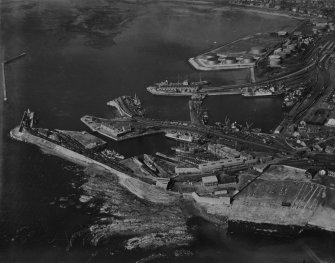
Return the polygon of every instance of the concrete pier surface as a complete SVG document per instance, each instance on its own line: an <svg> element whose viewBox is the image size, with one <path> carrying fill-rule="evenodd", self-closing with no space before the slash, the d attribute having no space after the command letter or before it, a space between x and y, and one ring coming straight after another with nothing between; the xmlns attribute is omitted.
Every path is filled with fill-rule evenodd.
<svg viewBox="0 0 335 263"><path fill-rule="evenodd" d="M1 47L3 46L0 46L0 72L1 70L0 77L0 84L2 91L2 98L5 102L7 99L6 83L5 76L5 63L4 52L4 48ZM1 45L1 42L0 44Z"/></svg>
<svg viewBox="0 0 335 263"><path fill-rule="evenodd" d="M5 73L5 64L2 62L0 66L1 70L1 75L0 80L3 92L3 100L6 101L7 101L7 93L6 88Z"/></svg>
<svg viewBox="0 0 335 263"><path fill-rule="evenodd" d="M109 166L91 158L45 139L34 135L24 129L21 133L18 126L10 131L10 135L13 139L33 144L39 147L43 152L57 156L82 166L86 166L95 167L96 170L100 170L116 176L121 186L122 186L135 195L140 198L148 201L154 203L167 204L176 202L180 198L180 194L169 192L159 189L153 185L148 184L136 178L132 177L129 173L120 171L118 168Z"/></svg>
<svg viewBox="0 0 335 263"><path fill-rule="evenodd" d="M334 188L321 184L317 178L311 180L306 177L305 170L287 166L277 165L273 165L235 196L232 204L232 208L229 220L242 223L246 222L255 224L258 231L271 231L275 232L279 230L275 226L287 227L296 226L302 230L309 227L314 227L329 231L334 231L335 227L334 223L335 213L334 207L331 201L334 194ZM272 229L263 228L264 224L272 225Z"/></svg>

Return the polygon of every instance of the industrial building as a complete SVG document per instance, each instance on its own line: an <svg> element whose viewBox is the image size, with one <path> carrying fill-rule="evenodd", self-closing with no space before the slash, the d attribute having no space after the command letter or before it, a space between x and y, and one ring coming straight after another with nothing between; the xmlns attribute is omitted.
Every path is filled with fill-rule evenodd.
<svg viewBox="0 0 335 263"><path fill-rule="evenodd" d="M240 152L234 149L221 144L208 144L208 151L212 153L221 158L236 158L240 157Z"/></svg>
<svg viewBox="0 0 335 263"><path fill-rule="evenodd" d="M202 177L202 183L203 185L208 187L209 186L217 186L218 184L218 180L216 176L213 175L211 176Z"/></svg>

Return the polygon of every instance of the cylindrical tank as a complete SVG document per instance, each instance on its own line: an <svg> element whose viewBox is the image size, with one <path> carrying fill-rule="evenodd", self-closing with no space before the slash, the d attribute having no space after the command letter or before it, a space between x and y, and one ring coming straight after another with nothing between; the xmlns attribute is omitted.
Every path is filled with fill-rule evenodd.
<svg viewBox="0 0 335 263"><path fill-rule="evenodd" d="M282 48L278 48L274 50L274 54L276 55L277 54L280 52L282 52Z"/></svg>
<svg viewBox="0 0 335 263"><path fill-rule="evenodd" d="M280 59L280 56L276 54L272 55L270 55L269 58L269 60L276 59Z"/></svg>
<svg viewBox="0 0 335 263"><path fill-rule="evenodd" d="M260 46L255 46L257 47L252 47L250 51L250 53L256 55L260 55L265 52L265 48Z"/></svg>
<svg viewBox="0 0 335 263"><path fill-rule="evenodd" d="M226 58L227 56L227 54L225 53L220 53L220 52L216 54L219 58Z"/></svg>
<svg viewBox="0 0 335 263"><path fill-rule="evenodd" d="M290 44L287 48L292 51L295 51L297 47L297 44L293 43L295 44Z"/></svg>
<svg viewBox="0 0 335 263"><path fill-rule="evenodd" d="M245 58L243 59L243 63L252 63L254 61L253 58L249 57L251 58Z"/></svg>
<svg viewBox="0 0 335 263"><path fill-rule="evenodd" d="M227 57L226 60L226 64L232 64L236 63L236 58L234 57Z"/></svg>
<svg viewBox="0 0 335 263"><path fill-rule="evenodd" d="M283 54L284 52L288 57L291 53L291 50L286 48L286 49L283 50Z"/></svg>
<svg viewBox="0 0 335 263"><path fill-rule="evenodd" d="M269 60L270 67L271 66L279 66L281 62L281 60L279 59L273 59Z"/></svg>
<svg viewBox="0 0 335 263"><path fill-rule="evenodd" d="M287 35L287 31L280 31L276 34L278 34L278 36L286 36Z"/></svg>
<svg viewBox="0 0 335 263"><path fill-rule="evenodd" d="M283 59L287 57L287 54L283 52L279 52L278 55Z"/></svg>
<svg viewBox="0 0 335 263"><path fill-rule="evenodd" d="M203 56L207 59L214 58L216 59L217 55L216 57L216 54L213 53L209 53Z"/></svg>
<svg viewBox="0 0 335 263"><path fill-rule="evenodd" d="M219 63L218 59L214 57L210 57L212 58L208 58L207 61L209 65L215 65Z"/></svg>

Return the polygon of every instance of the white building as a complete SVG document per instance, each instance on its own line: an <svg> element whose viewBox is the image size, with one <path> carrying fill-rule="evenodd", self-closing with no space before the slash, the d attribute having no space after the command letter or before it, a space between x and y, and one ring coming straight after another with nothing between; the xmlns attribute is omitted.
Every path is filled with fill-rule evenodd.
<svg viewBox="0 0 335 263"><path fill-rule="evenodd" d="M218 181L217 177L213 175L214 176L210 176L202 177L202 184L205 186L216 186L218 185Z"/></svg>
<svg viewBox="0 0 335 263"><path fill-rule="evenodd" d="M196 167L175 167L175 173L179 175L180 174L185 174L200 173L201 171Z"/></svg>
<svg viewBox="0 0 335 263"><path fill-rule="evenodd" d="M220 157L221 158L234 157L236 158L241 156L240 152L234 149L221 144L208 144L208 151Z"/></svg>

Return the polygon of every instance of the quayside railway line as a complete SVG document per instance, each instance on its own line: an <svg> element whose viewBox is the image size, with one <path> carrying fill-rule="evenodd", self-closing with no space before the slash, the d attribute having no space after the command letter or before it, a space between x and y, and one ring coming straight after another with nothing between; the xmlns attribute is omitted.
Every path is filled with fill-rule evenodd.
<svg viewBox="0 0 335 263"><path fill-rule="evenodd" d="M86 149L85 150L81 144L69 136L63 133L59 132L55 130L50 130L52 133L57 135L59 140L60 141L54 140L52 139L39 132L38 129L32 128L26 130L33 135L39 137L57 145L64 147L77 153L81 154L90 158L97 161L107 165L121 172L126 173L130 175L133 173L131 169L120 163L109 158L102 156L93 150Z"/></svg>

